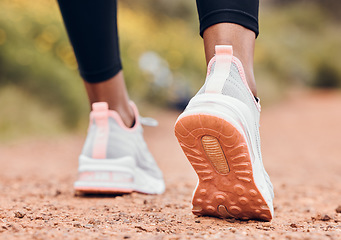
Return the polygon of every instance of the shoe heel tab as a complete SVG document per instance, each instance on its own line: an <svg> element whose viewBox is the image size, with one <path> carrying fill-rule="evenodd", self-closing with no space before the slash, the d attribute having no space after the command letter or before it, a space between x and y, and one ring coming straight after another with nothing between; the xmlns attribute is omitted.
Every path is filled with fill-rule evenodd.
<svg viewBox="0 0 341 240"><path fill-rule="evenodd" d="M97 159L105 159L106 157L107 148L107 144L109 136L109 121L108 123L109 110L108 103L104 102L97 102L92 104L92 111L90 115L92 117L90 117L93 122L94 119L96 126L96 131L93 142L92 157L92 158Z"/></svg>
<svg viewBox="0 0 341 240"><path fill-rule="evenodd" d="M108 103L106 102L96 102L92 104L92 108L93 112L99 112L108 111L109 107L108 108Z"/></svg>
<svg viewBox="0 0 341 240"><path fill-rule="evenodd" d="M228 77L230 73L230 69L233 56L233 50L232 46L228 45L216 45L215 48L215 57L214 55L215 63L213 73L208 81L206 86L205 93L218 93L218 94L222 93L222 90L224 86L225 82ZM209 71L211 71L212 64L210 65L209 63Z"/></svg>
<svg viewBox="0 0 341 240"><path fill-rule="evenodd" d="M110 110L108 111L108 115L115 120L118 125L123 129L130 132L135 131L137 130L140 125L139 113L137 108L134 102L132 101L129 102L129 103L134 113L135 119L135 124L131 127L127 127L124 123L121 117L116 111Z"/></svg>
<svg viewBox="0 0 341 240"><path fill-rule="evenodd" d="M97 126L102 126L107 125L108 117L109 110L108 103L104 102L97 102L92 104L92 111L90 115L92 117L90 118L95 120Z"/></svg>
<svg viewBox="0 0 341 240"><path fill-rule="evenodd" d="M222 56L220 55L227 56L228 56L232 57L233 55L233 47L230 45L216 45L215 48L215 55L218 56Z"/></svg>

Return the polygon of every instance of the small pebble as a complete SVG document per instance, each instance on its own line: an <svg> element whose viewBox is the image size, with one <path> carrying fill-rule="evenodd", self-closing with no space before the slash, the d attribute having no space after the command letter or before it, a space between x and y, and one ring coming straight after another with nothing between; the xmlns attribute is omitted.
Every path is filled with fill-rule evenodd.
<svg viewBox="0 0 341 240"><path fill-rule="evenodd" d="M83 226L86 228L93 228L95 226L92 224L87 224Z"/></svg>
<svg viewBox="0 0 341 240"><path fill-rule="evenodd" d="M61 193L61 191L57 189L55 192L55 196L54 194L55 197L60 195Z"/></svg>
<svg viewBox="0 0 341 240"><path fill-rule="evenodd" d="M322 216L321 219L323 221L328 221L332 218L328 215L326 214Z"/></svg>
<svg viewBox="0 0 341 240"><path fill-rule="evenodd" d="M294 228L298 228L298 226L294 223L293 223L289 225L291 226L289 227Z"/></svg>
<svg viewBox="0 0 341 240"><path fill-rule="evenodd" d="M341 205L340 205L335 209L336 213L341 213Z"/></svg>
<svg viewBox="0 0 341 240"><path fill-rule="evenodd" d="M261 225L264 227L270 227L272 225L268 222L266 222Z"/></svg>
<svg viewBox="0 0 341 240"><path fill-rule="evenodd" d="M74 222L73 227L81 228L83 226L79 223L75 223Z"/></svg>
<svg viewBox="0 0 341 240"><path fill-rule="evenodd" d="M14 216L17 218L23 218L26 214L22 212L18 211L16 211L15 213L14 211Z"/></svg>
<svg viewBox="0 0 341 240"><path fill-rule="evenodd" d="M321 214L323 215L319 214L315 217L312 217L313 222L314 220L323 221L327 221L331 220L331 217L330 216L326 214Z"/></svg>

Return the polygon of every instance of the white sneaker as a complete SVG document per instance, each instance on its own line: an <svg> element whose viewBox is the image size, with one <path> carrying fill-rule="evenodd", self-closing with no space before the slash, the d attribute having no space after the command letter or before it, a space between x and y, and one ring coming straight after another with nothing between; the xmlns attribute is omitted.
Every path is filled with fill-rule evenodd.
<svg viewBox="0 0 341 240"><path fill-rule="evenodd" d="M193 213L197 215L207 215L228 218L232 217L245 220L250 219L271 220L273 216L273 189L269 178L263 166L260 146L259 125L260 107L259 100L255 99L248 86L242 64L232 53L232 46L221 45L215 48L216 54L209 63L207 77L204 85L196 95L192 98L184 112L177 119L175 127L175 134L184 152L197 174L199 179L198 184L193 194Z"/></svg>
<svg viewBox="0 0 341 240"><path fill-rule="evenodd" d="M90 123L86 140L81 154L79 158L78 179L74 184L75 191L85 193L129 193L133 191L150 194L160 194L164 192L165 188L163 177L161 172L149 151L143 137L143 129L141 125L142 118L140 118L136 105L130 102L135 114L135 125L131 128L127 128L118 113L108 109L108 104L104 102L93 103L93 110L90 114Z"/></svg>

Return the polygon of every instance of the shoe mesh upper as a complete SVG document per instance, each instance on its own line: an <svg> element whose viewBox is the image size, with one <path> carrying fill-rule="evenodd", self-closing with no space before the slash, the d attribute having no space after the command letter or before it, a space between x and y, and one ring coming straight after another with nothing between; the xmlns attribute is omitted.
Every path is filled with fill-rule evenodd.
<svg viewBox="0 0 341 240"><path fill-rule="evenodd" d="M256 137L257 145L259 149L258 154L260 160L261 158L260 139L259 132L258 127L259 129L259 124L260 112L257 107L255 103L254 96L250 92L249 88L245 84L243 81L237 65L232 61L230 69L230 73L226 80L222 90L221 94L229 96L237 99L246 104L252 113L254 117L255 130L257 130ZM198 92L197 95L204 94L207 84L210 80L213 74L214 70L215 62L212 62L211 70L205 81L205 83L202 87Z"/></svg>
<svg viewBox="0 0 341 240"><path fill-rule="evenodd" d="M233 97L241 101L247 105L255 116L257 117L257 122L259 119L259 111L257 107L254 102L254 96L251 95L249 90L247 86L244 84L239 72L238 68L236 64L232 62L231 66L230 73L226 81L222 90L222 94L225 95ZM212 65L210 74L207 77L205 83L198 92L197 95L205 93L206 85L210 79L214 71L214 67L215 63L212 64Z"/></svg>
<svg viewBox="0 0 341 240"><path fill-rule="evenodd" d="M129 156L133 158L136 162L137 166L148 172L151 175L158 178L162 179L162 174L148 148L144 140L143 135L143 128L139 122L138 125L133 131L129 131L121 127L114 118L109 116L109 131L107 144L106 151L106 159L111 159L113 160ZM88 131L88 134L82 151L82 155L92 158L93 152L95 135L99 128L96 124L95 119L93 119Z"/></svg>

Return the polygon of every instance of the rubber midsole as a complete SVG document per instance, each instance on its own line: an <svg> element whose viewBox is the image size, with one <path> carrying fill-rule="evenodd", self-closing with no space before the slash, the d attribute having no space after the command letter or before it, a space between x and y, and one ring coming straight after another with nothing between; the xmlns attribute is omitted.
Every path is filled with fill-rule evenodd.
<svg viewBox="0 0 341 240"><path fill-rule="evenodd" d="M79 166L78 170L79 174L79 178L74 184L75 189L79 188L86 192L86 188L89 188L89 192L95 191L96 189L100 190L104 188L111 189L132 189L135 191L152 194L159 194L165 191L165 185L162 178L157 178L137 166L135 160L130 157L126 157L115 159L94 159L81 155L79 158Z"/></svg>

